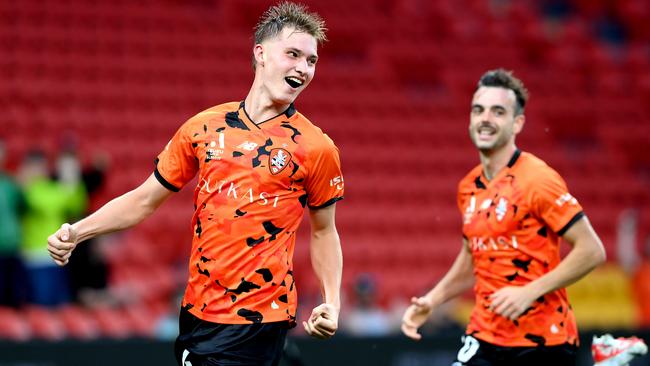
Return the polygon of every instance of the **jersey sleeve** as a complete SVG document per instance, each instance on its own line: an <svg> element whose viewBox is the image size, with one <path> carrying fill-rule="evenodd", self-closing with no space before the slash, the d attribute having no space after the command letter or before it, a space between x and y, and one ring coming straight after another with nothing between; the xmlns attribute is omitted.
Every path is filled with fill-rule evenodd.
<svg viewBox="0 0 650 366"><path fill-rule="evenodd" d="M584 216L583 210L581 206L578 202L569 192L566 184L559 174L551 169L548 170L539 175L538 179L533 184L531 191L532 207L537 217L544 221L554 232L561 236L576 222Z"/></svg>
<svg viewBox="0 0 650 366"><path fill-rule="evenodd" d="M344 184L339 155L339 150L330 139L326 137L328 143L323 145L313 152L311 165L305 186L308 196L307 202L310 209L316 209L326 207L342 199L344 194Z"/></svg>
<svg viewBox="0 0 650 366"><path fill-rule="evenodd" d="M156 159L156 167L154 173L155 176L162 185L173 192L177 192L195 176L199 168L198 163L194 149L192 145L191 136L189 132L189 122L183 125L176 133Z"/></svg>
<svg viewBox="0 0 650 366"><path fill-rule="evenodd" d="M465 186L463 179L458 185L457 190L456 201L458 209L462 215L464 213L464 209L466 198L466 197L463 193Z"/></svg>

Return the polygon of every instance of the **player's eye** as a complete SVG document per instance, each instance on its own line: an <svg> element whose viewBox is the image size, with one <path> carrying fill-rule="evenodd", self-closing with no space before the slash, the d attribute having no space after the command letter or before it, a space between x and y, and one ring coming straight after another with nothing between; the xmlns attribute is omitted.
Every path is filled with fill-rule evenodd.
<svg viewBox="0 0 650 366"><path fill-rule="evenodd" d="M506 110L500 107L493 107L495 108L491 108L491 112L496 116L502 116L506 114Z"/></svg>
<svg viewBox="0 0 650 366"><path fill-rule="evenodd" d="M298 57L298 56L297 52L293 51L289 51L286 53L290 56L296 58L294 57Z"/></svg>

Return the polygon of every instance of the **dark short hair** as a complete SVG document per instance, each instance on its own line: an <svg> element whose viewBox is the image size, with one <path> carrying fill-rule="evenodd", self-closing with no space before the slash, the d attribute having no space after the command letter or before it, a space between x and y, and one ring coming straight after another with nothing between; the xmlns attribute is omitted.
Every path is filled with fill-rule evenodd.
<svg viewBox="0 0 650 366"><path fill-rule="evenodd" d="M521 80L513 76L513 72L500 68L499 69L491 70L483 74L477 84L477 90L481 87L498 87L511 90L513 91L516 97L516 102L515 115L523 114L525 106L529 97L528 91Z"/></svg>

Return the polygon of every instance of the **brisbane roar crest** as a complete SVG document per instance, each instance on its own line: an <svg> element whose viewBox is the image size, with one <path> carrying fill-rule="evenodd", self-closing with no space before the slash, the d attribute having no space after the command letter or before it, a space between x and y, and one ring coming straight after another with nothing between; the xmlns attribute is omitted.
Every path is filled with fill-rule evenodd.
<svg viewBox="0 0 650 366"><path fill-rule="evenodd" d="M269 168L272 174L274 175L278 174L282 171L288 166L291 161L291 154L287 150L280 148L272 149L269 155Z"/></svg>

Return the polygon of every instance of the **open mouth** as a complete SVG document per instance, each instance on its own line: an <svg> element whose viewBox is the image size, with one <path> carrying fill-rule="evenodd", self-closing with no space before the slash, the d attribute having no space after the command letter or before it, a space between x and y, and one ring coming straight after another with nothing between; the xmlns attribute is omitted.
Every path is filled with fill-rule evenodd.
<svg viewBox="0 0 650 366"><path fill-rule="evenodd" d="M295 89L298 88L304 84L304 81L296 77L286 77L285 80L289 86Z"/></svg>
<svg viewBox="0 0 650 366"><path fill-rule="evenodd" d="M497 132L495 128L491 126L487 125L482 125L484 126L480 126L477 130L479 136L482 137L488 137L493 135Z"/></svg>

